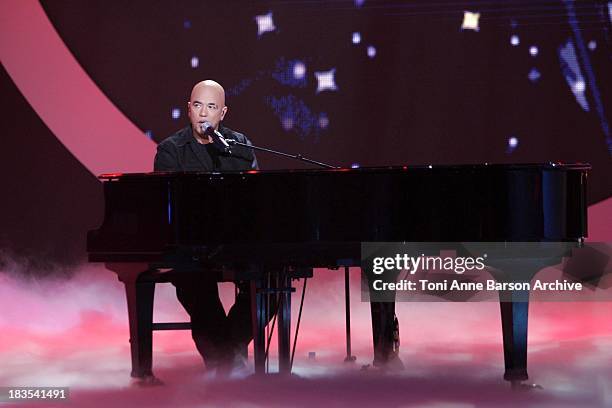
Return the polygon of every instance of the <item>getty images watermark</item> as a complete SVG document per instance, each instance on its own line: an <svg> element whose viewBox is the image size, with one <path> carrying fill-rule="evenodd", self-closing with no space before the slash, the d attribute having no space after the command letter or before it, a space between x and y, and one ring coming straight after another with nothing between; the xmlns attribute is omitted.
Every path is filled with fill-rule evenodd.
<svg viewBox="0 0 612 408"><path fill-rule="evenodd" d="M473 242L451 243L412 242L408 243L362 243L362 300L386 302L393 301L612 301L612 275L611 271L612 247L610 243L544 242Z"/></svg>

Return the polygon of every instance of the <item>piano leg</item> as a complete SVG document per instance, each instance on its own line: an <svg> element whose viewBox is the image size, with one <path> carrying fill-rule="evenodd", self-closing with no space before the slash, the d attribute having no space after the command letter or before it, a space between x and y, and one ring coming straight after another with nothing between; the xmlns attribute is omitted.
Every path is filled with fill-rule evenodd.
<svg viewBox="0 0 612 408"><path fill-rule="evenodd" d="M510 294L506 293L504 296L510 295L513 299L521 299L521 301L504 302L500 302L503 336L503 340L505 367L504 379L513 383L528 380L527 367L527 342L528 320L528 310L529 304L528 299L529 291L514 291Z"/></svg>
<svg viewBox="0 0 612 408"><path fill-rule="evenodd" d="M151 282L125 282L126 294L128 306L130 337L132 368L131 377L142 378L153 376L152 369L152 334L153 304L155 283Z"/></svg>
<svg viewBox="0 0 612 408"><path fill-rule="evenodd" d="M140 263L106 263L107 268L117 273L119 280L123 282L125 286L128 312L132 369L131 376L135 378L148 379L154 379L152 371L152 338L153 316L153 304L155 283L142 281L141 277L149 270L148 264ZM157 383L152 380L151 384Z"/></svg>
<svg viewBox="0 0 612 408"><path fill-rule="evenodd" d="M378 302L370 301L374 355L373 366L394 370L401 370L405 368L399 356L399 325L395 315L395 296L392 301L386 302ZM370 291L370 300L375 296ZM368 286L372 289L372 283L368 281ZM389 278L392 280L396 278Z"/></svg>
<svg viewBox="0 0 612 408"><path fill-rule="evenodd" d="M505 368L504 379L511 382L513 386L520 386L520 382L528 379L527 366L527 352L528 328L529 290L515 290L511 291L499 291L502 326ZM545 267L560 263L562 258L555 256L550 257L539 257L520 259L520 257L503 259L489 259L489 263L496 268L497 272L492 276L499 281L511 281L519 283L530 282L538 271Z"/></svg>
<svg viewBox="0 0 612 408"><path fill-rule="evenodd" d="M381 367L389 369L400 370L404 368L403 364L399 357L399 350L398 346L399 342L398 325L395 315L395 302L371 302L371 310L373 337L374 355L373 365L376 367Z"/></svg>

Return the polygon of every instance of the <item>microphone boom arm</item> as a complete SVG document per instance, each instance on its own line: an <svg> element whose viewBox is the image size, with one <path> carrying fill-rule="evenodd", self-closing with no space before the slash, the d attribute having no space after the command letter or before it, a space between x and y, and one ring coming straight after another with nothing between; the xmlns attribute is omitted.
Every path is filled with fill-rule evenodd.
<svg viewBox="0 0 612 408"><path fill-rule="evenodd" d="M254 150L267 152L281 156L291 158L319 166L323 168L334 169L338 169L341 167L334 166L314 160L301 156L303 155L297 154L295 155L274 150L266 148L256 146L245 143L239 142L233 139L225 139L225 141L231 145L236 145L246 147Z"/></svg>

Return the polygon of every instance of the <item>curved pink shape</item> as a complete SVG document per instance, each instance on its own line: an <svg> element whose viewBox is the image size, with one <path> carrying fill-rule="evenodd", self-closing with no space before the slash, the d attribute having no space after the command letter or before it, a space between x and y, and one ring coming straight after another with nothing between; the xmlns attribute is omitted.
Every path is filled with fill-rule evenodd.
<svg viewBox="0 0 612 408"><path fill-rule="evenodd" d="M79 64L59 36L38 1L32 0L0 0L0 59L8 73L26 99L48 127L70 152L94 175L112 172L151 172L156 145L143 134L101 91Z"/></svg>
<svg viewBox="0 0 612 408"><path fill-rule="evenodd" d="M595 242L612 242L612 223L609 221L612 220L612 197L593 205L589 206L588 211L588 227L589 237L588 241Z"/></svg>

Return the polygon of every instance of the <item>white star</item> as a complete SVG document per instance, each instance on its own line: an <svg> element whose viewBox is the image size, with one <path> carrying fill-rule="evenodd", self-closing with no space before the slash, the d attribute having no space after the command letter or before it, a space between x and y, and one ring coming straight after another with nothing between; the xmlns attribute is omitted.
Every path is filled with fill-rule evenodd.
<svg viewBox="0 0 612 408"><path fill-rule="evenodd" d="M528 75L528 78L534 83L539 80L539 79L541 76L540 72L535 68L532 68Z"/></svg>
<svg viewBox="0 0 612 408"><path fill-rule="evenodd" d="M373 58L376 56L376 48L374 46L370 45L367 49L367 53L368 57Z"/></svg>
<svg viewBox="0 0 612 408"><path fill-rule="evenodd" d="M314 73L316 77L317 81L317 89L316 93L318 93L327 90L334 91L338 89L335 80L335 68L330 69L332 70L326 71L316 72Z"/></svg>
<svg viewBox="0 0 612 408"><path fill-rule="evenodd" d="M266 14L254 16L258 27L258 37L265 33L274 31L276 28L274 24L272 11L271 11Z"/></svg>
<svg viewBox="0 0 612 408"><path fill-rule="evenodd" d="M300 79L304 78L306 71L306 67L304 63L300 61L298 61L294 64L293 69L293 74L294 78L299 79Z"/></svg>
<svg viewBox="0 0 612 408"><path fill-rule="evenodd" d="M588 44L588 48L592 51L596 49L597 45L596 41L594 40L590 40Z"/></svg>
<svg viewBox="0 0 612 408"><path fill-rule="evenodd" d="M461 28L464 30L470 29L475 31L479 31L479 21L480 13L475 13L467 11L464 11L464 16L462 26Z"/></svg>

